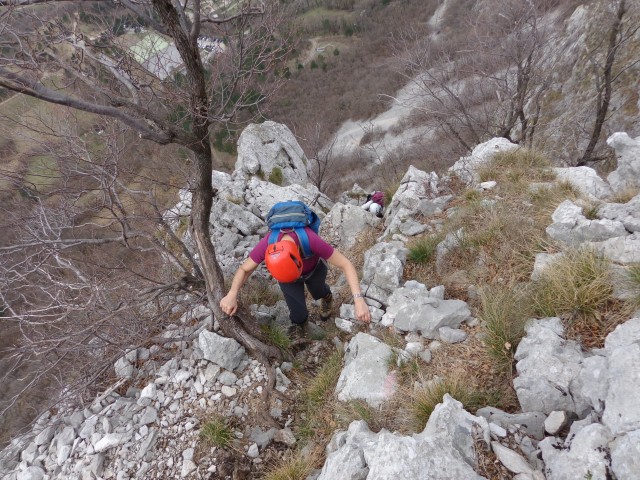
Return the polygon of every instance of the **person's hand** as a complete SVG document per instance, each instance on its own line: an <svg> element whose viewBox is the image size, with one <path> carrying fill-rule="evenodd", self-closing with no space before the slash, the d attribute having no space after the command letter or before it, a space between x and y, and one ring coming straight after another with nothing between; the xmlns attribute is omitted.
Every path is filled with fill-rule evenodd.
<svg viewBox="0 0 640 480"><path fill-rule="evenodd" d="M237 303L237 297L231 293L221 299L220 303L220 307L225 314L232 316L236 311L238 306Z"/></svg>
<svg viewBox="0 0 640 480"><path fill-rule="evenodd" d="M366 323L370 323L371 319L371 315L368 306L363 298L356 298L355 301L355 308L356 318L360 321Z"/></svg>

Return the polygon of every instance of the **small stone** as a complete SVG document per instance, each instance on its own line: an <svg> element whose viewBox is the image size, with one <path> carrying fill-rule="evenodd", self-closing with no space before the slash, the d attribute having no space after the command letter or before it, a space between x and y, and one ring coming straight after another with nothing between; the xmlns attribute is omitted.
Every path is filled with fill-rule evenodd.
<svg viewBox="0 0 640 480"><path fill-rule="evenodd" d="M259 453L259 449L257 444L256 443L252 443L247 452L247 454L250 458L254 458L258 457Z"/></svg>
<svg viewBox="0 0 640 480"><path fill-rule="evenodd" d="M236 394L236 390L235 388L224 385L221 390L223 395L224 395L227 397L231 397L235 395Z"/></svg>
<svg viewBox="0 0 640 480"><path fill-rule="evenodd" d="M273 438L274 442L281 443L290 446L294 445L296 442L295 436L291 430L287 428L280 430L276 432Z"/></svg>
<svg viewBox="0 0 640 480"><path fill-rule="evenodd" d="M568 421L568 417L566 412L562 411L552 411L549 415L544 421L544 425L545 431L551 435L555 435L563 429L567 425Z"/></svg>

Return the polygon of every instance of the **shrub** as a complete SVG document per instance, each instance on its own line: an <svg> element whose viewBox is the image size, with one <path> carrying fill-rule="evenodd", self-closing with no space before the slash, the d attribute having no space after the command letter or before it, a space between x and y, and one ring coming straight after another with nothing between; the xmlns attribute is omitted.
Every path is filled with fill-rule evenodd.
<svg viewBox="0 0 640 480"><path fill-rule="evenodd" d="M511 373L515 351L524 334L524 325L533 313L528 293L521 288L489 286L482 289L480 293L481 305L482 305L480 317L485 323L486 332L482 339L489 356L494 362L494 369L500 373Z"/></svg>
<svg viewBox="0 0 640 480"><path fill-rule="evenodd" d="M442 239L439 235L428 235L419 238L408 245L409 252L408 255L408 259L413 262L422 264L430 262L435 255L438 244L440 243Z"/></svg>
<svg viewBox="0 0 640 480"><path fill-rule="evenodd" d="M556 316L581 314L590 316L594 314L611 300L613 292L613 287L609 269L609 262L602 255L591 249L583 248L567 252L557 261L545 269L538 280L534 283L533 300L535 311L540 316Z"/></svg>
<svg viewBox="0 0 640 480"><path fill-rule="evenodd" d="M226 418L218 416L213 419L206 422L200 432L200 438L204 440L206 443L223 448L229 446L233 437L233 432Z"/></svg>

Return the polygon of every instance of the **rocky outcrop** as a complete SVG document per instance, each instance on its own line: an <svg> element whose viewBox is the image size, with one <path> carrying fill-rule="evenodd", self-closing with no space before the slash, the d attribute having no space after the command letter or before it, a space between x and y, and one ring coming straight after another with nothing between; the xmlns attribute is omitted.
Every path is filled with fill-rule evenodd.
<svg viewBox="0 0 640 480"><path fill-rule="evenodd" d="M377 301L384 305L388 304L388 298L400 285L404 268L406 262L407 248L400 242L392 242L390 243L379 243L375 245L365 253L365 259L363 269L362 287L367 297Z"/></svg>
<svg viewBox="0 0 640 480"><path fill-rule="evenodd" d="M480 180L478 172L481 168L487 166L497 152L506 152L514 150L519 147L505 138L494 138L479 145L472 150L472 154L466 157L461 157L453 166L449 168L449 173L455 175L468 184L478 184Z"/></svg>
<svg viewBox="0 0 640 480"><path fill-rule="evenodd" d="M321 231L322 237L336 247L342 250L348 249L354 246L360 234L378 226L382 222L379 218L367 211L362 210L359 206L348 204L336 203L326 216L321 226Z"/></svg>
<svg viewBox="0 0 640 480"><path fill-rule="evenodd" d="M251 124L244 129L238 141L238 157L236 162L234 176L242 178L256 176L281 186L296 184L305 185L308 181L307 167L308 161L303 151L292 132L285 125L270 121L259 124Z"/></svg>
<svg viewBox="0 0 640 480"><path fill-rule="evenodd" d="M389 298L387 308L381 323L385 326L392 326L402 332L418 332L424 337L430 339L442 339L443 332L447 339L452 339L454 335L450 330L459 326L465 321L471 317L471 313L466 303L460 300L444 300L444 287L438 287L428 290L425 285L415 281L407 281L403 287L396 289Z"/></svg>
<svg viewBox="0 0 640 480"><path fill-rule="evenodd" d="M586 196L601 199L609 197L612 193L612 189L607 182L600 178L594 169L584 166L579 167L559 168L552 169L556 175L556 180L568 182L579 191Z"/></svg>
<svg viewBox="0 0 640 480"><path fill-rule="evenodd" d="M446 394L443 403L437 406L424 429L421 433L408 436L393 433L383 430L378 433L371 432L364 421L353 422L346 431L336 433L327 448L327 460L317 480L349 479L372 479L389 480L401 478L415 478L439 480L482 479L474 470L476 456L474 446L475 438L488 439L489 433L487 422L482 418L475 417L464 410L461 404Z"/></svg>
<svg viewBox="0 0 640 480"><path fill-rule="evenodd" d="M606 177L611 187L614 192L624 192L628 190L640 189L640 137L632 138L626 133L618 132L610 136L607 140L607 144L611 147L615 149L617 161L617 168Z"/></svg>
<svg viewBox="0 0 640 480"><path fill-rule="evenodd" d="M427 230L427 226L422 222L418 220L419 216L427 217L441 212L451 196L439 196L438 177L434 172L428 173L411 166L402 179L398 188L394 194L392 200L385 210L385 231L381 238L397 233L407 237L417 235Z"/></svg>
<svg viewBox="0 0 640 480"><path fill-rule="evenodd" d="M622 222L608 219L589 220L582 213L582 208L575 204L569 200L565 200L556 209L552 216L553 223L546 230L547 234L550 238L569 246L578 246L586 242L598 242L627 235L627 231Z"/></svg>
<svg viewBox="0 0 640 480"><path fill-rule="evenodd" d="M539 445L547 479L564 479L589 476L597 478L634 478L628 474L637 462L637 457L632 458L638 448L627 449L640 430L640 411L635 400L640 393L640 318L634 318L618 326L606 339L604 349L584 353L576 343L563 338L563 328L557 318L532 321L527 328L527 335L520 344L516 353L518 376L513 383L524 411L536 411L551 414L556 410L568 412L575 420L565 438L553 436L546 437Z"/></svg>
<svg viewBox="0 0 640 480"><path fill-rule="evenodd" d="M592 478L633 478L639 468L640 412L640 318L632 318L607 336L604 348L586 351L567 337L559 318L531 319L515 354L517 374L514 386L522 411L510 414L489 406L472 415L456 400L446 394L420 433L404 435L383 430L374 434L364 421L353 422L346 431L336 432L328 448L325 465L310 478L379 479L414 478L437 479L482 478L477 472L478 454L491 450L499 463L521 480ZM217 455L198 455L202 427L211 413L238 420L234 431L239 455L251 465L261 464L263 453L275 442L290 446L296 443L281 398L275 400L268 413L284 428L269 428L249 423L252 404L260 402L267 371L236 342L223 336L209 310L203 306L183 314L174 326L162 333L169 343L147 349L131 347L113 366L118 381L83 408L64 407L39 419L32 434L15 440L0 460L0 472L10 480L33 478L200 478L218 474ZM445 298L444 287L403 280L408 238L423 227L425 231L438 228L430 217L444 212L450 199L438 192L444 180L411 167L389 206L384 221L385 233L395 240L380 242L365 252L361 286L374 321L368 326L356 325L353 303L341 304L336 326L350 335L362 329L346 342L344 364L334 391L339 402L362 401L377 410L397 394L399 367L416 355L427 363L443 343L469 342L463 323L478 325L465 301ZM358 207L357 201L334 204L310 185L276 186L259 178L247 169L233 175L213 172L217 188L210 228L222 265L234 269L265 230L264 217L275 200L300 199L312 205L323 218L324 233L343 249L380 221ZM605 203L598 208L599 219L587 219L578 203L564 201L555 212L547 234L560 246L590 245L624 267L640 260L636 198L625 204ZM485 143L457 170L474 182L478 166L485 164L493 153L513 148L502 139ZM287 308L282 301L273 306L255 305L250 307L259 322L288 326ZM190 209L190 194L181 191L180 203L165 215L178 234L189 240L188 227L183 221ZM275 365L277 391L285 394L295 387L295 377L287 377L292 364ZM581 183L586 195L604 195L607 189L589 172ZM563 252L537 257L535 276ZM392 347L380 339L379 330L390 328L400 340ZM309 342L307 358L322 361L320 343ZM443 255L464 233L461 229L443 248Z"/></svg>

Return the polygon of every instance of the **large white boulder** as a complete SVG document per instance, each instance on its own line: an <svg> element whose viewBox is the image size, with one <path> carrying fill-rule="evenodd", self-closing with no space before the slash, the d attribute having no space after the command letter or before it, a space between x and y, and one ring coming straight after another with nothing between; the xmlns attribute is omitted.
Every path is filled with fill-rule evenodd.
<svg viewBox="0 0 640 480"><path fill-rule="evenodd" d="M388 361L392 354L392 348L377 338L365 333L358 333L349 343L345 352L345 365L338 380L335 390L340 401L362 400L374 407L378 407L384 402L392 397L396 390L395 373L389 371Z"/></svg>
<svg viewBox="0 0 640 480"><path fill-rule="evenodd" d="M462 404L446 394L441 405L436 406L423 432L409 436L393 433L383 429L378 433L371 432L364 421L353 421L347 431L340 431L336 433L327 448L327 459L318 478L320 480L350 479L348 480L365 479L392 480L401 479L446 480L479 480L483 478L474 471L476 460L474 446L474 431L488 432L488 426L485 420L471 415L462 408Z"/></svg>
<svg viewBox="0 0 640 480"><path fill-rule="evenodd" d="M556 168L553 169L556 174L557 180L565 181L569 183L586 196L598 198L604 198L609 196L613 193L610 187L602 178L600 178L594 169L586 166L580 166L578 167Z"/></svg>
<svg viewBox="0 0 640 480"><path fill-rule="evenodd" d="M308 181L307 160L303 151L292 132L285 125L270 121L259 124L251 124L244 129L238 141L238 157L236 162L234 176L241 177L261 176L265 180L275 180L275 177L279 177L279 186L295 184L305 185Z"/></svg>
<svg viewBox="0 0 640 480"><path fill-rule="evenodd" d="M607 144L615 149L617 160L617 168L606 177L614 192L622 192L629 189L636 189L640 188L640 137L632 138L626 133L620 132L616 132L607 139Z"/></svg>
<svg viewBox="0 0 640 480"><path fill-rule="evenodd" d="M495 154L501 152L507 152L517 149L518 145L514 144L505 138L498 137L478 145L475 147L470 155L466 157L461 157L453 166L449 168L449 172L456 175L461 179L467 183L479 183L480 179L478 173L479 169L489 164Z"/></svg>

